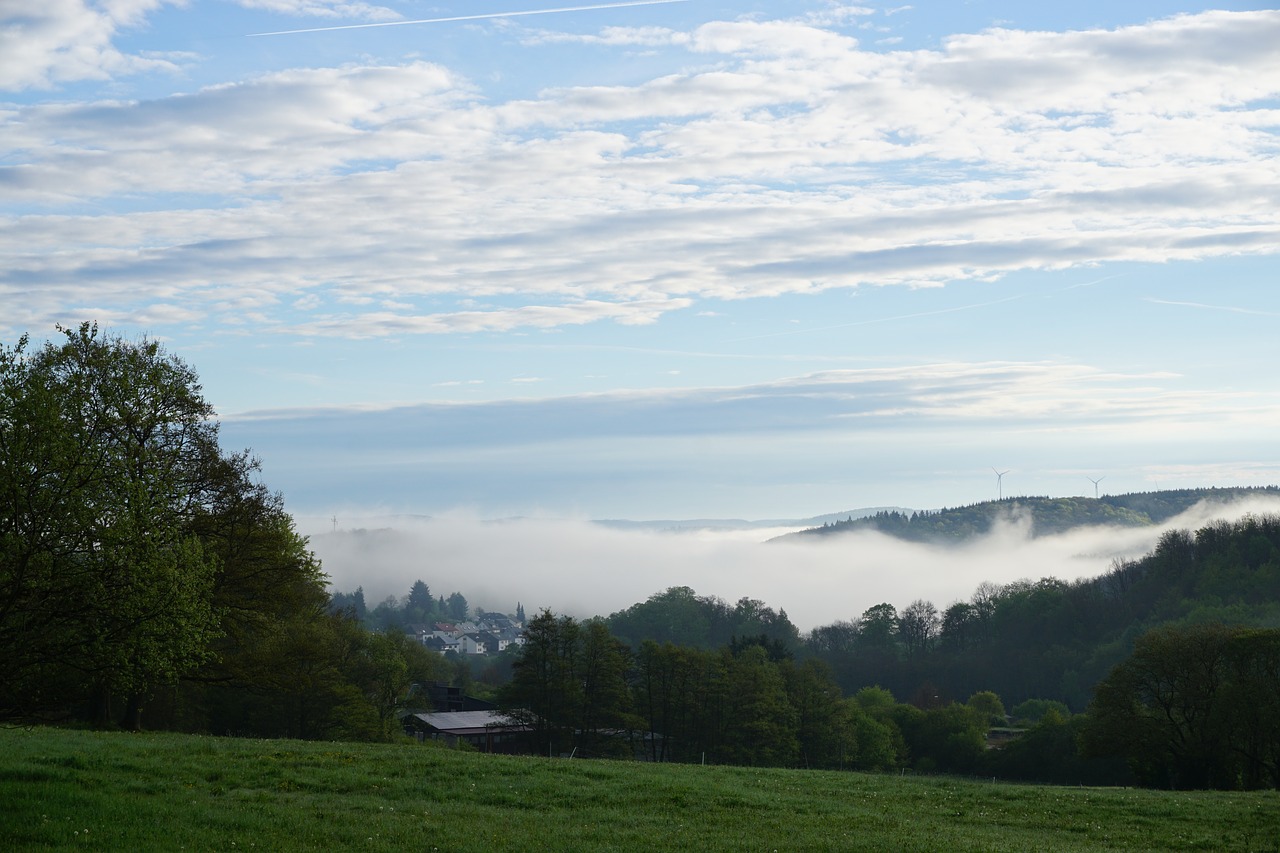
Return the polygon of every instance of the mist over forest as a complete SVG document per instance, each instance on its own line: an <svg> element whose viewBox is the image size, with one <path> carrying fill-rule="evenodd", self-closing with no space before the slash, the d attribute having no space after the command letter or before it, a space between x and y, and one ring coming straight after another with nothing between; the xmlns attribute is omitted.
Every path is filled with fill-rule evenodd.
<svg viewBox="0 0 1280 853"><path fill-rule="evenodd" d="M520 602L530 615L544 608L578 618L609 615L673 586L689 586L699 594L732 602L746 596L783 610L801 631L855 616L883 601L900 606L920 597L943 607L968 597L984 581L1000 584L1049 576L1068 581L1101 575L1117 560L1136 559L1150 552L1167 529L1197 529L1211 521L1280 512L1280 498L1259 496L1227 503L1203 503L1161 524L1143 527L1081 527L1063 534L1033 537L1029 518L1014 513L996 524L988 534L957 545L910 543L870 530L832 536L769 541L796 528L636 530L606 526L586 519L528 518L492 521L461 513L432 518L352 514L335 529L312 533L310 544L337 592L362 587L370 606L390 596L403 597L415 580L424 579L434 590L461 590L472 607L510 613Z"/></svg>

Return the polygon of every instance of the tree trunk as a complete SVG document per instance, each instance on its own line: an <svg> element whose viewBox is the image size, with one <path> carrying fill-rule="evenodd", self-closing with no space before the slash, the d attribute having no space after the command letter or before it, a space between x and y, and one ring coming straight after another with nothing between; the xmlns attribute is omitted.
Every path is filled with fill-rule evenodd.
<svg viewBox="0 0 1280 853"><path fill-rule="evenodd" d="M121 728L127 731L136 732L141 731L141 719L143 708L142 701L143 697L138 694L132 694L127 701L124 713L120 724Z"/></svg>

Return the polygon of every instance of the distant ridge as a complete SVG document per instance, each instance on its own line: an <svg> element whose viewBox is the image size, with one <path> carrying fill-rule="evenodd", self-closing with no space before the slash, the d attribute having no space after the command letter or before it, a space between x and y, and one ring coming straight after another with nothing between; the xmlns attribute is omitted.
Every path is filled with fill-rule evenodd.
<svg viewBox="0 0 1280 853"><path fill-rule="evenodd" d="M887 512L908 513L912 512L911 508L882 506L856 509L799 519L767 519L761 520L727 519L643 520L610 519L594 520L594 524L621 530L651 530L671 532L701 530L745 530L784 527L815 528L838 522L852 521Z"/></svg>
<svg viewBox="0 0 1280 853"><path fill-rule="evenodd" d="M857 531L872 530L909 541L926 542L955 542L986 534L997 520L1030 515L1033 536L1053 535L1076 527L1103 525L1138 527L1162 523L1203 501L1225 503L1243 498L1269 496L1280 499L1280 486L1187 489L1108 495L1098 498L1076 497L1054 498L1037 496L1012 497L954 508L920 511L889 509L874 511L860 517L826 522L773 540L812 536L825 536Z"/></svg>

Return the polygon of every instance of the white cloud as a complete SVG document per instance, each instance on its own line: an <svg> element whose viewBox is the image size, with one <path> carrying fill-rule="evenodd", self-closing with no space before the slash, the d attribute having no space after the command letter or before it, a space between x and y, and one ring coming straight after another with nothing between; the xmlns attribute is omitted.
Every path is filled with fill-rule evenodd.
<svg viewBox="0 0 1280 853"><path fill-rule="evenodd" d="M346 0L234 0L235 4L251 9L259 9L281 14L374 21L387 21L398 20L403 17L400 13L390 8L359 2L346 2Z"/></svg>
<svg viewBox="0 0 1280 853"><path fill-rule="evenodd" d="M268 74L247 82L209 87L195 93L147 101L33 106L9 115L4 123L8 149L28 159L12 176L15 191L31 202L57 201L74 192L81 198L104 199L120 192L154 194L199 192L235 198L274 191L294 181L346 168L348 164L383 160L392 162L440 156L467 138L466 128L450 124L450 112L458 100L470 97L447 70L431 63L415 62L403 66L296 69Z"/></svg>
<svg viewBox="0 0 1280 853"><path fill-rule="evenodd" d="M872 7L846 4L835 2L829 2L828 8L808 12L802 18L803 22L810 25L823 27L849 25L860 19L876 14L876 10Z"/></svg>
<svg viewBox="0 0 1280 853"><path fill-rule="evenodd" d="M626 46L659 47L689 44L690 38L688 34L662 27L628 27L613 26L602 28L598 34L582 33L569 33L549 31L537 31L522 37L522 43L529 45L572 43L608 46Z"/></svg>
<svg viewBox="0 0 1280 853"><path fill-rule="evenodd" d="M18 91L30 88L48 88L60 83L84 80L104 80L116 75L160 70L173 72L178 67L164 57L122 54L112 43L119 30L141 24L147 14L168 3L178 3L182 0L97 0L0 0L0 91Z"/></svg>
<svg viewBox="0 0 1280 853"><path fill-rule="evenodd" d="M640 325L654 322L661 314L689 306L690 300L672 299L624 303L589 301L554 306L530 305L513 309L459 312L447 314L416 315L383 311L322 317L303 325L290 327L290 333L312 336L335 336L359 338L404 334L424 334L498 332L524 328L550 328L567 325L576 325L610 319L625 325Z"/></svg>
<svg viewBox="0 0 1280 853"><path fill-rule="evenodd" d="M177 303L215 311L241 294L270 294L301 317L270 309L250 325L303 334L370 336L553 327L602 319L640 323L703 298L744 298L867 285L925 285L1113 261L1159 262L1280 251L1280 154L1275 111L1259 103L1280 94L1280 12L1192 14L1113 31L1039 33L999 30L949 39L941 50L873 54L840 33L803 21L724 21L684 34L653 30L603 30L617 44L682 41L702 64L629 86L552 89L533 99L490 104L451 70L427 62L289 70L157 100L7 107L0 115L0 178L10 213L0 224L0 299L19 307L3 321L15 328L44 327L68 305L97 305L119 317ZM470 311L331 312L316 291L339 303L367 299L412 306L423 296L503 297L501 304ZM100 55L116 27L157 5L143 0L114 13L56 0L46 20L97 26ZM13 64L30 86L73 68L46 56ZM96 211L66 207L69 199L94 200Z"/></svg>

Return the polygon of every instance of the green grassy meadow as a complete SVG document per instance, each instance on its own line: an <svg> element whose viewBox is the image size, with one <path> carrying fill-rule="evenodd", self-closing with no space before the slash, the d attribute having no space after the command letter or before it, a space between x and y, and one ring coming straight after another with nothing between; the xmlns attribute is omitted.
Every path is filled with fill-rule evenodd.
<svg viewBox="0 0 1280 853"><path fill-rule="evenodd" d="M437 851L757 850L940 850L1023 851L1115 850L1280 850L1280 793L1223 793L1041 787L941 778L488 756L408 743L391 745L250 740L159 734L129 734L41 729L0 729L0 850L397 850Z"/></svg>

